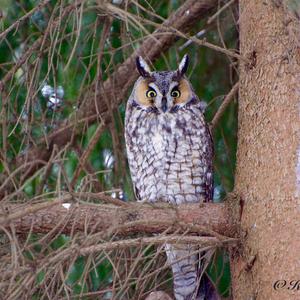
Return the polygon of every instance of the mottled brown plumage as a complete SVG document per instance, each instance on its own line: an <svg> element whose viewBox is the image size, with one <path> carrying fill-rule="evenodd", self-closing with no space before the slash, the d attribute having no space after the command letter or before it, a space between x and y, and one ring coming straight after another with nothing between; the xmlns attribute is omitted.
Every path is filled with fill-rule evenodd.
<svg viewBox="0 0 300 300"><path fill-rule="evenodd" d="M136 82L127 104L125 126L125 134L128 159L133 183L138 200L151 202L162 201L174 204L202 202L211 201L213 194L213 178L212 163L213 149L211 136L203 115L203 106L194 92L188 79L184 76L188 63L188 57L184 56L176 71L151 72L149 67L141 57L137 58L137 67L141 75ZM165 245L167 257L173 271L174 291L176 299L199 299L199 266L196 249L190 245L170 245Z"/></svg>

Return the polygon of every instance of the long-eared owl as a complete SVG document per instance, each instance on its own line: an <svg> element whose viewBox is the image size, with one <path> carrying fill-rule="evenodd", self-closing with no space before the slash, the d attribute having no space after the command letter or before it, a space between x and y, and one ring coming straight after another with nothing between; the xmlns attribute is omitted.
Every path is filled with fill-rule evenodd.
<svg viewBox="0 0 300 300"><path fill-rule="evenodd" d="M162 201L177 205L184 203L192 203L212 201L213 193L213 172L212 168L213 148L211 136L203 115L203 105L199 100L185 74L188 66L189 57L185 54L176 71L151 71L148 65L141 56L136 59L137 69L141 75L136 82L127 104L125 123L125 135L128 159L134 188L138 201L147 201L151 202ZM177 245L165 244L165 248L168 260L172 268L175 299L200 299L199 279L201 271L194 245Z"/></svg>

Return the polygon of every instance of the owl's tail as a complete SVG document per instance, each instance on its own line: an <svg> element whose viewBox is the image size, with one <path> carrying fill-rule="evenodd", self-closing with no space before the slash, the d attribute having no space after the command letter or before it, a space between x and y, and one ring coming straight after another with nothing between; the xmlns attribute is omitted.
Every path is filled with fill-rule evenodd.
<svg viewBox="0 0 300 300"><path fill-rule="evenodd" d="M199 263L199 257L196 251L195 246L191 245L184 245L180 244L176 245L166 244L165 247L166 252L168 261L172 268L173 278L174 294L176 300L215 300L220 299L212 284L206 276L202 276L201 282L200 280L201 270L201 263Z"/></svg>

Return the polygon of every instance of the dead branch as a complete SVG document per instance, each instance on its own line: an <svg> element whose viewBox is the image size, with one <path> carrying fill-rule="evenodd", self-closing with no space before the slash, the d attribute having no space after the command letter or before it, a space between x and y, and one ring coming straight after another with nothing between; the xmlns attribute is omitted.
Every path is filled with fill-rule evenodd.
<svg viewBox="0 0 300 300"><path fill-rule="evenodd" d="M96 131L91 139L91 140L88 147L87 148L81 155L79 159L79 163L74 173L74 174L71 185L74 186L79 176L81 171L87 163L87 160L93 149L95 145L99 139L104 130L105 126L104 128L103 124L99 124Z"/></svg>
<svg viewBox="0 0 300 300"><path fill-rule="evenodd" d="M216 126L223 114L226 109L231 102L233 98L237 92L239 87L239 82L237 82L232 88L228 94L227 94L215 115L214 116L213 120L212 120L210 125L212 129L215 129Z"/></svg>
<svg viewBox="0 0 300 300"><path fill-rule="evenodd" d="M5 75L0 82L0 91L3 92L5 86L9 80L13 77L15 73L29 58L36 50L44 48L41 46L47 42L47 38L52 28L55 28L60 19L64 17L65 15L69 14L76 5L72 4L65 7L62 15L58 18L52 21L42 36L39 37L22 55L11 69ZM10 32L15 26L19 26L23 21L31 16L34 12L39 10L49 2L49 0L45 0L39 4L26 14L4 31L0 33L0 40ZM39 56L40 54L41 56L42 50L40 50Z"/></svg>
<svg viewBox="0 0 300 300"><path fill-rule="evenodd" d="M207 24L211 24L220 14L236 1L237 0L231 0L229 1L225 4L212 16L208 19Z"/></svg>
<svg viewBox="0 0 300 300"><path fill-rule="evenodd" d="M144 237L126 240L122 240L97 244L92 246L86 247L79 249L79 253L82 255L87 255L92 253L96 253L102 251L127 248L134 246L135 247L139 247L145 245L150 245L148 244L157 245L166 243L173 244L197 244L200 248L213 247L220 247L226 244L236 243L238 241L237 239L229 238L225 240L221 241L218 238L212 237L192 236L172 235L166 236Z"/></svg>
<svg viewBox="0 0 300 300"><path fill-rule="evenodd" d="M46 233L54 229L60 230L60 232L68 234L71 232L108 232L111 234L126 235L136 233L160 233L168 229L172 231L182 228L184 230L189 229L190 231L217 237L224 236L235 237L238 224L232 220L230 209L224 204L207 203L201 204L186 204L178 206L172 206L165 204L154 205L150 204L131 203L127 206L121 206L98 204L80 204L69 201L70 207L62 206L62 199L45 203L18 205L10 205L2 209L2 215L0 215L0 225L5 227L13 225L17 233L25 233L30 231L37 233ZM66 195L64 199L70 199Z"/></svg>
<svg viewBox="0 0 300 300"><path fill-rule="evenodd" d="M41 9L43 7L47 5L50 1L51 0L46 0L44 1L43 1L38 4L27 13L19 19L18 20L18 21L14 23L6 29L0 33L0 40L1 40L11 31L16 27L20 26L20 25L23 21L27 19L31 16L37 11Z"/></svg>

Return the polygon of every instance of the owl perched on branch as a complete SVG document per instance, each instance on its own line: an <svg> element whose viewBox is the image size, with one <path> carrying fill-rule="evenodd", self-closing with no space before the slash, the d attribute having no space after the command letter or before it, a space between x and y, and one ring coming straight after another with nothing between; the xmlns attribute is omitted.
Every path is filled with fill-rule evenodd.
<svg viewBox="0 0 300 300"><path fill-rule="evenodd" d="M177 205L184 203L191 203L212 201L213 195L213 172L212 168L213 150L213 145L209 129L204 119L202 105L185 75L189 60L186 54L181 61L176 71L170 71L152 72L142 57L136 59L137 70L141 75L136 82L127 104L125 123L125 135L128 159L135 192L138 200L151 202L162 201ZM165 248L168 260L172 268L173 276L174 293L176 299L204 299L205 287L202 283L200 287L201 265L198 260L197 248L191 245L173 244L166 244Z"/></svg>

